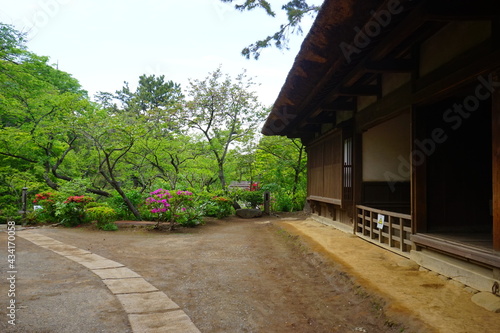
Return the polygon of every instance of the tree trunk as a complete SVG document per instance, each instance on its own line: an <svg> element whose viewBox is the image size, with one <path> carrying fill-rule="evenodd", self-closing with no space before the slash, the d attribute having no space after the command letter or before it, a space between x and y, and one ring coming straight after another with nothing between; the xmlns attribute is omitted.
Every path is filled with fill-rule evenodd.
<svg viewBox="0 0 500 333"><path fill-rule="evenodd" d="M138 210L135 206L126 195L118 182L114 180L112 176L111 177L106 174L103 170L100 170L100 172L108 183L116 190L123 199L129 209L133 214L135 216L136 220L141 220L142 218Z"/></svg>
<svg viewBox="0 0 500 333"><path fill-rule="evenodd" d="M123 199L127 206L133 214L136 219L137 220L141 220L142 218L138 210L135 206L126 195L121 188L121 186L116 182L112 182L111 184L113 187L120 195Z"/></svg>
<svg viewBox="0 0 500 333"><path fill-rule="evenodd" d="M57 184L51 180L47 174L44 174L43 177L47 185L54 190L56 190L57 191L59 187L58 184Z"/></svg>
<svg viewBox="0 0 500 333"><path fill-rule="evenodd" d="M218 168L219 168L218 174L221 185L224 192L227 192L226 183L224 172L224 167L223 162L219 162Z"/></svg>
<svg viewBox="0 0 500 333"><path fill-rule="evenodd" d="M110 193L102 190L90 188L87 188L86 190L87 192L103 196L108 197L112 196L111 195Z"/></svg>

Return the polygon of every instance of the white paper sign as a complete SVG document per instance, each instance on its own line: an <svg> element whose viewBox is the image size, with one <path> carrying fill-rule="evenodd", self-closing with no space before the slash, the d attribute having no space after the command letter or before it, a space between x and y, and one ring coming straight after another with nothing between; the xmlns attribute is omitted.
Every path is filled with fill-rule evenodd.
<svg viewBox="0 0 500 333"><path fill-rule="evenodd" d="M383 229L384 225L385 216L381 214L378 214L377 223L377 228L382 229Z"/></svg>

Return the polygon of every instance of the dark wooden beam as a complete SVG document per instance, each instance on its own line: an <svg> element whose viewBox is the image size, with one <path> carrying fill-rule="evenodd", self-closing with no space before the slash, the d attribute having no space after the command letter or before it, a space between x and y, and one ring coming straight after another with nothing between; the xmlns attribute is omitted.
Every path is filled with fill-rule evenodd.
<svg viewBox="0 0 500 333"><path fill-rule="evenodd" d="M301 128L293 132L293 135L296 137L303 137L306 135L316 132L320 131L321 127L321 124L319 124L305 123Z"/></svg>
<svg viewBox="0 0 500 333"><path fill-rule="evenodd" d="M335 101L322 105L322 109L326 111L355 111L356 109L357 104L353 101L345 102L341 102Z"/></svg>
<svg viewBox="0 0 500 333"><path fill-rule="evenodd" d="M345 87L338 89L338 93L337 94L341 96L379 96L381 93L381 89L380 85L375 85L356 86L352 87Z"/></svg>
<svg viewBox="0 0 500 333"><path fill-rule="evenodd" d="M429 1L427 8L426 20L445 21L454 21L465 20L469 21L474 20L489 20L500 17L500 11L498 5L498 1L486 0L476 0L473 2L467 1L448 0L444 1Z"/></svg>
<svg viewBox="0 0 500 333"><path fill-rule="evenodd" d="M366 64L366 71L374 73L405 73L414 71L417 67L416 61L409 59L389 59L377 62L370 62Z"/></svg>
<svg viewBox="0 0 500 333"><path fill-rule="evenodd" d="M307 124L316 124L331 123L335 123L336 119L336 113L329 112L327 113L323 113L314 118L308 119L304 122Z"/></svg>

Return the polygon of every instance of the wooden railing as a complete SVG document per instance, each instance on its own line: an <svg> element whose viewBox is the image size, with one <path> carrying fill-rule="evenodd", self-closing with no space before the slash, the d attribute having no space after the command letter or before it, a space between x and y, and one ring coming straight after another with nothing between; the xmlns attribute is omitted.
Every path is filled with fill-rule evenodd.
<svg viewBox="0 0 500 333"><path fill-rule="evenodd" d="M411 231L411 216L406 214L397 213L373 208L361 205L357 205L356 232L357 235L369 241L388 248L389 249L405 256L408 256L413 244L410 239ZM379 215L384 215L383 227L379 229L378 225Z"/></svg>

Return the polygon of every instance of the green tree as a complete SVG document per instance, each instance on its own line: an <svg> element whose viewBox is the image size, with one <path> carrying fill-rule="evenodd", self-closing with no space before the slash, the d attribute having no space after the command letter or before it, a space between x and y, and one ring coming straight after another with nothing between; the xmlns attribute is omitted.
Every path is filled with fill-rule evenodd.
<svg viewBox="0 0 500 333"><path fill-rule="evenodd" d="M305 173L307 162L304 146L299 139L289 139L284 137L274 136L265 136L260 141L256 153L256 163L255 167L256 171L261 177L263 184L276 184L278 188L276 190L288 193L297 206L303 204L303 196L305 192L306 182L306 175Z"/></svg>
<svg viewBox="0 0 500 333"><path fill-rule="evenodd" d="M124 87L120 90L116 91L114 98L121 102L121 109L129 113L134 113L147 119L148 123L164 130L171 129L175 122L175 116L183 100L183 96L180 85L171 81L166 81L164 75L156 77L155 75L140 75L136 91L131 91L128 82L124 82Z"/></svg>
<svg viewBox="0 0 500 333"><path fill-rule="evenodd" d="M224 75L220 67L202 80L191 80L188 94L191 99L187 103L184 112L184 118L189 128L200 131L208 144L208 148L217 162L218 177L222 188L226 189L225 165L229 150L236 145L243 145L253 138L258 127L265 115L265 110L259 102L255 93L250 90L254 84L244 72L233 79L228 75Z"/></svg>
<svg viewBox="0 0 500 333"><path fill-rule="evenodd" d="M97 100L101 105L102 109L96 111L90 119L92 126L84 122L80 129L92 143L97 155L97 162L99 173L103 178L122 198L129 209L137 219L141 218L139 210L128 196L125 188L135 188L140 187L142 192L152 184L157 174L152 170L160 170L163 174L167 174L167 165L164 161L164 157L170 153L170 160L174 162L174 168L183 162L174 155L173 149L166 149L172 137L173 130L178 127L174 118L176 112L182 104L183 98L179 85L165 79L163 75L159 77L142 75L139 79L136 91L131 91L126 81L123 88L114 94L102 92L97 95Z"/></svg>
<svg viewBox="0 0 500 333"><path fill-rule="evenodd" d="M24 35L18 32L10 26L0 23L0 92L0 161L12 167L21 174L29 171L53 189L57 189L61 182L68 181L80 176L68 162L80 139L74 127L75 121L79 118L84 117L87 109L91 107L86 94L78 82L67 73L60 71L49 64L49 59L34 54L26 50ZM96 189L88 189L100 194L106 194Z"/></svg>
<svg viewBox="0 0 500 333"><path fill-rule="evenodd" d="M139 139L145 135L145 131L139 122L130 124L120 115L111 114L104 109L102 110L96 110L93 115L81 123L80 131L93 145L93 147L97 153L97 158L96 162L98 171L103 178L122 198L125 203L136 219L140 220L141 216L137 208L127 195L123 186L124 180L129 178L127 173L123 171L122 163L123 164L126 156L130 155L132 150L136 145ZM92 126L89 126L91 122Z"/></svg>

